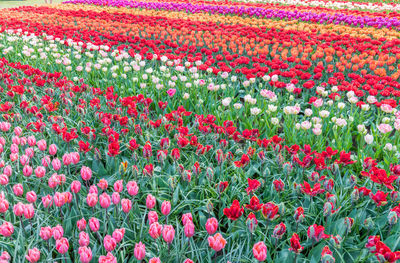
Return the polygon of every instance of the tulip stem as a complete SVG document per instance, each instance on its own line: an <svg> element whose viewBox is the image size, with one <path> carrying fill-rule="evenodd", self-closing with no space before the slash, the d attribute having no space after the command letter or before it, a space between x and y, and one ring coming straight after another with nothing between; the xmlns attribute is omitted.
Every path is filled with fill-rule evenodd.
<svg viewBox="0 0 400 263"><path fill-rule="evenodd" d="M147 206L145 209L145 212L143 217L141 226L140 231L140 239L142 239L142 233L143 227L145 223L145 220L147 212Z"/></svg>
<svg viewBox="0 0 400 263"><path fill-rule="evenodd" d="M299 254L295 253L294 262L295 263L297 262L297 259L298 255Z"/></svg>

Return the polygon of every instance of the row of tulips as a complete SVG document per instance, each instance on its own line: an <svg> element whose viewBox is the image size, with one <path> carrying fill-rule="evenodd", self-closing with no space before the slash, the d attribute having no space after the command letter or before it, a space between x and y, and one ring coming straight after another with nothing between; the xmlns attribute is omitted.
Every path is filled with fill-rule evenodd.
<svg viewBox="0 0 400 263"><path fill-rule="evenodd" d="M273 5L268 5L264 7L247 7L240 5L223 5L219 2L212 4L208 1L161 1L157 2L118 0L113 1L105 0L71 0L64 3L88 4L135 8L164 10L173 11L185 11L189 13L195 13L202 12L234 15L284 20L297 20L315 23L332 24L343 24L351 26L383 28L381 27L392 28L398 30L400 25L399 15L394 12L393 17L383 16L368 16L368 12L359 12L359 15L346 15L345 12L353 13L354 11L346 10L318 10L319 8L293 6ZM299 11L304 8L305 12ZM378 13L371 13L376 15Z"/></svg>
<svg viewBox="0 0 400 263"><path fill-rule="evenodd" d="M367 10L376 12L385 11L389 12L396 11L400 11L400 4L390 1L349 1L327 0L305 0L307 1L291 0L241 0L234 2L247 3L277 3L285 5L307 6L340 9L363 10Z"/></svg>

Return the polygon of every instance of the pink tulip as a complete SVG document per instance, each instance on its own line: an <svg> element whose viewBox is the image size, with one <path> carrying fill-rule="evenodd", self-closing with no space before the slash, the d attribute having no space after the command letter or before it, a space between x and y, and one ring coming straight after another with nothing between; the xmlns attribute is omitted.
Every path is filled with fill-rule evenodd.
<svg viewBox="0 0 400 263"><path fill-rule="evenodd" d="M20 158L20 162L22 166L24 166L28 164L29 162L29 157L26 155L22 155Z"/></svg>
<svg viewBox="0 0 400 263"><path fill-rule="evenodd" d="M106 256L103 255L99 257L99 263L117 263L117 261L115 257L114 257L109 251Z"/></svg>
<svg viewBox="0 0 400 263"><path fill-rule="evenodd" d="M107 180L103 179L100 179L98 184L97 184L99 188L103 190L103 191L107 189L108 188L108 184Z"/></svg>
<svg viewBox="0 0 400 263"><path fill-rule="evenodd" d="M193 223L191 222L193 221L188 221L184 226L184 230L185 236L189 238L193 236L195 232L195 227Z"/></svg>
<svg viewBox="0 0 400 263"><path fill-rule="evenodd" d="M43 206L46 208L50 207L53 203L52 196L50 195L46 195L48 196L43 196L42 199Z"/></svg>
<svg viewBox="0 0 400 263"><path fill-rule="evenodd" d="M183 214L182 217L182 221L183 225L186 225L189 221L192 222L193 222L192 214L190 213L185 213L187 214Z"/></svg>
<svg viewBox="0 0 400 263"><path fill-rule="evenodd" d="M9 181L9 177L8 176L4 174L0 174L0 184L4 186L8 185Z"/></svg>
<svg viewBox="0 0 400 263"><path fill-rule="evenodd" d="M71 191L76 194L80 191L81 187L81 183L78 181L73 181L71 184Z"/></svg>
<svg viewBox="0 0 400 263"><path fill-rule="evenodd" d="M53 156L57 154L57 146L55 144L51 144L49 147L49 154Z"/></svg>
<svg viewBox="0 0 400 263"><path fill-rule="evenodd" d="M150 225L149 232L150 236L154 239L156 239L161 236L162 232L163 226L158 223L159 222L155 222Z"/></svg>
<svg viewBox="0 0 400 263"><path fill-rule="evenodd" d="M64 165L69 166L72 162L72 158L70 154L69 153L65 153L67 154L64 154L62 158L63 162Z"/></svg>
<svg viewBox="0 0 400 263"><path fill-rule="evenodd" d="M217 252L221 250L225 247L226 243L226 241L219 232L213 236L209 236L208 239L209 246L215 251Z"/></svg>
<svg viewBox="0 0 400 263"><path fill-rule="evenodd" d="M111 202L111 197L106 193L104 193L100 195L100 206L105 209L106 209L110 206Z"/></svg>
<svg viewBox="0 0 400 263"><path fill-rule="evenodd" d="M166 216L170 213L171 209L171 203L168 201L163 201L162 205L161 206L161 211L164 216Z"/></svg>
<svg viewBox="0 0 400 263"><path fill-rule="evenodd" d="M83 166L81 169L81 176L83 180L87 181L91 179L92 175L92 171L89 167Z"/></svg>
<svg viewBox="0 0 400 263"><path fill-rule="evenodd" d="M29 191L28 193L27 191L26 198L29 203L35 203L37 199L37 196L35 192L33 191Z"/></svg>
<svg viewBox="0 0 400 263"><path fill-rule="evenodd" d="M0 227L0 234L4 236L4 237L8 237L12 235L14 231L14 227L13 226L10 222L4 221L2 225Z"/></svg>
<svg viewBox="0 0 400 263"><path fill-rule="evenodd" d="M141 261L142 260L145 258L145 252L146 254L145 245L141 242L135 244L134 254L137 260Z"/></svg>
<svg viewBox="0 0 400 263"><path fill-rule="evenodd" d="M50 157L48 156L44 156L41 161L42 165L42 166L47 167L50 165L51 161Z"/></svg>
<svg viewBox="0 0 400 263"><path fill-rule="evenodd" d="M118 243L123 239L125 232L125 228L120 228L122 229L115 229L112 235L112 236L116 241Z"/></svg>
<svg viewBox="0 0 400 263"><path fill-rule="evenodd" d="M116 243L117 244L115 239L109 235L106 235L104 238L103 242L105 250L108 252L109 252L113 251L116 247Z"/></svg>
<svg viewBox="0 0 400 263"><path fill-rule="evenodd" d="M24 216L26 219L30 219L33 218L35 210L34 209L34 208L32 204L28 204L24 205Z"/></svg>
<svg viewBox="0 0 400 263"><path fill-rule="evenodd" d="M18 136L14 136L13 138L12 136L12 143L18 145L20 145L20 138Z"/></svg>
<svg viewBox="0 0 400 263"><path fill-rule="evenodd" d="M23 168L23 174L25 177L29 177L31 176L33 172L33 168L31 166L27 165L26 164Z"/></svg>
<svg viewBox="0 0 400 263"><path fill-rule="evenodd" d="M150 263L161 263L161 262L160 258L156 257L154 257L150 259L149 262Z"/></svg>
<svg viewBox="0 0 400 263"><path fill-rule="evenodd" d="M79 241L78 241L80 246L82 247L87 246L89 246L90 242L90 238L88 234L86 232L82 231L79 234Z"/></svg>
<svg viewBox="0 0 400 263"><path fill-rule="evenodd" d="M12 175L12 167L9 165L8 164L5 168L4 166L3 173L9 177Z"/></svg>
<svg viewBox="0 0 400 263"><path fill-rule="evenodd" d="M123 180L119 180L115 182L114 185L114 191L119 193L123 191Z"/></svg>
<svg viewBox="0 0 400 263"><path fill-rule="evenodd" d="M112 202L115 206L116 205L120 202L120 194L117 192L113 192L112 197Z"/></svg>
<svg viewBox="0 0 400 263"><path fill-rule="evenodd" d="M56 240L56 249L60 254L64 254L67 253L67 252L69 248L69 243L67 239L63 237L63 238Z"/></svg>
<svg viewBox="0 0 400 263"><path fill-rule="evenodd" d="M205 228L206 226L206 230L209 235L212 235L217 231L218 227L218 221L217 219L213 217L214 218L209 218L206 223Z"/></svg>
<svg viewBox="0 0 400 263"><path fill-rule="evenodd" d="M14 128L14 134L17 136L21 136L22 132L22 128L18 126Z"/></svg>
<svg viewBox="0 0 400 263"><path fill-rule="evenodd" d="M89 263L92 259L92 252L90 248L86 246L82 246L84 247L79 247L78 252L78 253L80 257L80 261L83 263Z"/></svg>
<svg viewBox="0 0 400 263"><path fill-rule="evenodd" d="M99 230L100 226L99 220L96 218L91 217L93 218L89 219L89 226L92 231L93 232L97 232Z"/></svg>
<svg viewBox="0 0 400 263"><path fill-rule="evenodd" d="M41 227L40 234L39 234L41 238L45 241L49 240L52 236L53 235L52 232L52 228L50 227Z"/></svg>
<svg viewBox="0 0 400 263"><path fill-rule="evenodd" d="M5 199L1 198L3 199L0 199L0 213L4 213L8 211L9 207L9 202Z"/></svg>
<svg viewBox="0 0 400 263"><path fill-rule="evenodd" d="M78 152L72 152L71 154L70 152L70 157L72 161L72 164L76 165L77 164L78 164L80 160L80 156Z"/></svg>
<svg viewBox="0 0 400 263"><path fill-rule="evenodd" d="M64 231L62 226L60 225L58 225L52 228L53 239L54 238L56 240L61 239L63 237Z"/></svg>
<svg viewBox="0 0 400 263"><path fill-rule="evenodd" d="M54 198L54 204L58 207L62 207L65 203L66 202L65 198L63 194L59 192L56 192L54 195L53 200Z"/></svg>
<svg viewBox="0 0 400 263"><path fill-rule="evenodd" d="M32 159L33 158L35 153L34 154L34 149L30 147L28 148L26 148L25 151L25 155L28 156L29 159Z"/></svg>
<svg viewBox="0 0 400 263"><path fill-rule="evenodd" d="M155 222L158 222L158 215L156 211L150 211L148 214L148 219L149 225L150 225Z"/></svg>
<svg viewBox="0 0 400 263"><path fill-rule="evenodd" d="M29 249L28 251L28 255L25 256L26 259L31 263L37 263L35 262L39 261L40 257L40 253L39 248L38 250L35 246L33 249Z"/></svg>
<svg viewBox="0 0 400 263"><path fill-rule="evenodd" d="M162 233L164 241L170 244L173 240L175 235L175 231L172 225L166 225L163 227L163 231Z"/></svg>
<svg viewBox="0 0 400 263"><path fill-rule="evenodd" d="M11 153L16 154L18 154L19 150L19 148L17 144L13 143L12 145L11 143L10 149Z"/></svg>
<svg viewBox="0 0 400 263"><path fill-rule="evenodd" d="M167 93L170 97L173 97L175 95L176 91L176 89L169 89L168 88Z"/></svg>
<svg viewBox="0 0 400 263"><path fill-rule="evenodd" d="M96 185L91 185L89 189L89 193L93 193L98 194L98 190Z"/></svg>
<svg viewBox="0 0 400 263"><path fill-rule="evenodd" d="M130 209L131 211L132 205L132 201L128 199L122 199L121 202L122 209L124 213L129 213Z"/></svg>
<svg viewBox="0 0 400 263"><path fill-rule="evenodd" d="M28 145L32 147L36 145L36 140L35 136L29 136L27 139Z"/></svg>
<svg viewBox="0 0 400 263"><path fill-rule="evenodd" d="M156 203L156 201L155 197L150 194L148 194L146 200L146 205L147 209L151 209L154 208L154 207Z"/></svg>
<svg viewBox="0 0 400 263"><path fill-rule="evenodd" d="M86 228L87 223L85 219L83 218L77 221L77 227L79 230L80 231L84 231Z"/></svg>
<svg viewBox="0 0 400 263"><path fill-rule="evenodd" d="M23 188L22 184L17 184L13 186L13 191L16 196L22 196L23 194Z"/></svg>
<svg viewBox="0 0 400 263"><path fill-rule="evenodd" d="M42 139L43 140L39 140L37 143L37 145L40 151L45 151L47 147L47 145L46 141Z"/></svg>
<svg viewBox="0 0 400 263"><path fill-rule="evenodd" d="M88 207L93 207L97 204L98 200L98 195L94 193L89 193L87 196L87 200L86 198L87 204L90 206Z"/></svg>
<svg viewBox="0 0 400 263"><path fill-rule="evenodd" d="M13 206L13 211L16 216L22 216L24 212L25 207L23 203L19 202Z"/></svg>
<svg viewBox="0 0 400 263"><path fill-rule="evenodd" d="M39 166L34 170L36 171L34 171L37 178L41 178L45 176L46 170L44 166Z"/></svg>
<svg viewBox="0 0 400 263"><path fill-rule="evenodd" d="M253 254L255 258L256 259L260 262L265 261L267 256L267 248L263 241L261 241L257 243L253 246Z"/></svg>
<svg viewBox="0 0 400 263"><path fill-rule="evenodd" d="M126 186L127 188L128 194L130 194L132 196L136 196L138 194L139 188L136 182L134 181L129 181Z"/></svg>
<svg viewBox="0 0 400 263"><path fill-rule="evenodd" d="M60 170L61 166L61 162L58 158L54 158L56 159L53 159L51 163L54 170L56 171Z"/></svg>

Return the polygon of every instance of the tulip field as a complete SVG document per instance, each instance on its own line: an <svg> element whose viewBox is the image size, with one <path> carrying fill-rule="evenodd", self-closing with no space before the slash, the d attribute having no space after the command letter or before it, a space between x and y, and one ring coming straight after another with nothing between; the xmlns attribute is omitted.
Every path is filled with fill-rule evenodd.
<svg viewBox="0 0 400 263"><path fill-rule="evenodd" d="M400 4L388 1L306 0L68 0L63 3L0 9L0 263L13 262L151 263L166 262L188 263L195 262L240 263L245 262L343 263L400 262L400 38Z"/></svg>

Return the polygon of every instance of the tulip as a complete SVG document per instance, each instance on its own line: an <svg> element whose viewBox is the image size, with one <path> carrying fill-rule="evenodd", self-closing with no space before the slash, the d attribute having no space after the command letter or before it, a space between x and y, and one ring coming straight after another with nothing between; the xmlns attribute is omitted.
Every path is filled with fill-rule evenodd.
<svg viewBox="0 0 400 263"><path fill-rule="evenodd" d="M136 182L134 181L129 181L126 186L127 188L128 194L132 196L136 196L138 194L139 188Z"/></svg>
<svg viewBox="0 0 400 263"><path fill-rule="evenodd" d="M92 259L92 252L90 248L86 246L82 246L84 247L79 247L78 252L78 253L80 257L80 261L83 263L89 263Z"/></svg>
<svg viewBox="0 0 400 263"><path fill-rule="evenodd" d="M121 202L122 209L124 213L129 213L130 209L131 211L132 205L132 201L128 199L122 199Z"/></svg>
<svg viewBox="0 0 400 263"><path fill-rule="evenodd" d="M205 225L207 233L210 235L212 235L217 231L218 227L218 220L214 217L208 219Z"/></svg>
<svg viewBox="0 0 400 263"><path fill-rule="evenodd" d="M64 238L57 239L56 242L56 249L60 254L64 254L67 253L67 252L69 248L69 243L67 239L63 237Z"/></svg>
<svg viewBox="0 0 400 263"><path fill-rule="evenodd" d="M103 242L105 250L108 252L109 252L113 251L116 247L117 242L116 241L112 236L108 235L107 234L104 238Z"/></svg>
<svg viewBox="0 0 400 263"><path fill-rule="evenodd" d="M157 222L155 222L150 225L149 232L150 236L154 239L156 239L161 236L163 228L164 227Z"/></svg>
<svg viewBox="0 0 400 263"><path fill-rule="evenodd" d="M77 228L80 230L78 231L82 231L85 230L87 222L86 221L83 217L82 219L78 220L77 223Z"/></svg>
<svg viewBox="0 0 400 263"><path fill-rule="evenodd" d="M154 207L156 203L156 201L155 197L150 194L148 194L146 200L146 205L147 209L151 209L154 208Z"/></svg>
<svg viewBox="0 0 400 263"><path fill-rule="evenodd" d="M145 249L145 245L141 242L135 244L134 254L137 260L141 261L142 260L145 258L146 251Z"/></svg>
<svg viewBox="0 0 400 263"><path fill-rule="evenodd" d="M93 218L93 217L89 219L89 226L92 232L97 232L99 230L100 226L99 220L97 218Z"/></svg>
<svg viewBox="0 0 400 263"><path fill-rule="evenodd" d="M34 263L38 261L39 261L40 257L40 253L39 248L38 250L35 246L35 248L31 249L28 250L28 255L25 256L25 257L30 263Z"/></svg>
<svg viewBox="0 0 400 263"><path fill-rule="evenodd" d="M111 197L106 193L104 193L100 195L100 206L105 209L106 209L110 206L111 202Z"/></svg>
<svg viewBox="0 0 400 263"><path fill-rule="evenodd" d="M118 243L123 239L125 232L125 228L120 228L122 229L115 229L112 235L112 236L116 241Z"/></svg>
<svg viewBox="0 0 400 263"><path fill-rule="evenodd" d="M0 234L4 236L4 237L8 237L12 235L14 232L14 228L12 224L10 222L4 221L2 225L0 225Z"/></svg>
<svg viewBox="0 0 400 263"><path fill-rule="evenodd" d="M225 247L226 243L226 241L219 232L213 236L209 236L208 239L209 246L215 251L217 252L221 250Z"/></svg>
<svg viewBox="0 0 400 263"><path fill-rule="evenodd" d="M148 214L148 220L150 226L153 223L158 221L158 215L156 211L150 211Z"/></svg>
<svg viewBox="0 0 400 263"><path fill-rule="evenodd" d="M193 236L195 232L195 227L192 221L188 221L184 226L184 230L185 236L189 238Z"/></svg>
<svg viewBox="0 0 400 263"><path fill-rule="evenodd" d="M81 176L84 181L87 181L91 179L92 175L92 171L89 167L83 166L81 169Z"/></svg>
<svg viewBox="0 0 400 263"><path fill-rule="evenodd" d="M263 241L257 242L259 243L254 244L253 248L253 252L254 258L260 262L262 262L266 260L267 254L267 248Z"/></svg>
<svg viewBox="0 0 400 263"><path fill-rule="evenodd" d="M162 205L161 206L161 213L165 216L166 216L170 213L171 209L171 203L168 201L163 201Z"/></svg>
<svg viewBox="0 0 400 263"><path fill-rule="evenodd" d="M123 188L123 180L119 180L115 182L114 185L114 191L119 193L122 192Z"/></svg>
<svg viewBox="0 0 400 263"><path fill-rule="evenodd" d="M164 241L168 243L169 244L171 244L173 240L175 235L175 231L172 225L165 225L163 228L162 236L163 236Z"/></svg>

